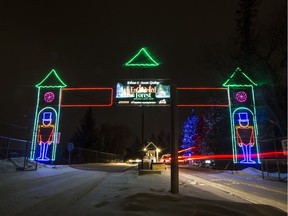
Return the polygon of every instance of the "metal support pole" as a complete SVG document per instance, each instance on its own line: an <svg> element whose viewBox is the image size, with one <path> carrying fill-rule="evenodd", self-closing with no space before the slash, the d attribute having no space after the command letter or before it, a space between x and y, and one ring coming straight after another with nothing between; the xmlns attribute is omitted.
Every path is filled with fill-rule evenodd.
<svg viewBox="0 0 288 216"><path fill-rule="evenodd" d="M24 157L23 170L25 170L28 162L28 155L27 157L28 151L28 140L26 141L25 152Z"/></svg>
<svg viewBox="0 0 288 216"><path fill-rule="evenodd" d="M142 146L145 146L144 141L144 108L142 104L141 109L141 138Z"/></svg>
<svg viewBox="0 0 288 216"><path fill-rule="evenodd" d="M67 151L69 152L68 165L70 165L71 152L72 151Z"/></svg>
<svg viewBox="0 0 288 216"><path fill-rule="evenodd" d="M158 148L156 148L156 164L158 161Z"/></svg>
<svg viewBox="0 0 288 216"><path fill-rule="evenodd" d="M171 89L172 89L171 93L171 193L178 194L179 192L179 176L178 157L178 111L177 107L178 101L178 94L176 86L173 85Z"/></svg>

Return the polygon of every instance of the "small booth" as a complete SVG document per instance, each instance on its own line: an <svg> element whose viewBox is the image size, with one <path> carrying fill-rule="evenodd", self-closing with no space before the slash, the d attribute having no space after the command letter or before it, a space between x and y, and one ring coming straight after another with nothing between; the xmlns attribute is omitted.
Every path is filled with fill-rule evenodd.
<svg viewBox="0 0 288 216"><path fill-rule="evenodd" d="M161 170L165 170L165 164L160 162L159 161L159 154L160 150L153 142L149 142L147 146L143 149L144 153L145 153L141 163L139 165L139 170L142 170L142 172L149 171L147 172L151 173L151 171L156 171L157 173L161 174ZM154 173L156 172L152 172Z"/></svg>

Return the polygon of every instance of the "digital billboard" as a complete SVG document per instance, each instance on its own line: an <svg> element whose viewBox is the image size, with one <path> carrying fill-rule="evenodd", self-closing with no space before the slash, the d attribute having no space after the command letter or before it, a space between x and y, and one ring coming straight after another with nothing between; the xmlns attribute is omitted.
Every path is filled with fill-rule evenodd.
<svg viewBox="0 0 288 216"><path fill-rule="evenodd" d="M115 96L115 104L118 105L154 105L161 106L170 105L170 81L161 79L162 80L146 80L140 79L138 80L121 80L116 83Z"/></svg>

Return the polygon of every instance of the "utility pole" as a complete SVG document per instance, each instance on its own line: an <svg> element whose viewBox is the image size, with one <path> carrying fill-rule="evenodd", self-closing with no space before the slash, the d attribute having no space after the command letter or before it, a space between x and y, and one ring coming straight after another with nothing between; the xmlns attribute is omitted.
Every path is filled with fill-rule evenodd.
<svg viewBox="0 0 288 216"><path fill-rule="evenodd" d="M141 105L141 138L142 146L145 146L144 141L144 107L145 106Z"/></svg>
<svg viewBox="0 0 288 216"><path fill-rule="evenodd" d="M177 89L175 85L171 85L171 135L171 183L171 193L178 194L179 192L179 176L178 157L178 111L177 107L178 101L178 94Z"/></svg>

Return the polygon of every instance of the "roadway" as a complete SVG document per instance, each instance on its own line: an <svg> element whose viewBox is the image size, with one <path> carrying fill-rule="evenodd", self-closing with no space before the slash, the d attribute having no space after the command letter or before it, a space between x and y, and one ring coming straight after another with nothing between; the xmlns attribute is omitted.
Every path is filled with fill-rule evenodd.
<svg viewBox="0 0 288 216"><path fill-rule="evenodd" d="M277 178L269 179L263 179L259 172L253 173L253 169L248 173L243 172L239 171L231 171L217 170L206 168L197 167L179 166L179 178L180 184L191 184L202 189L212 191L219 191L214 193L219 195L220 191L223 192L225 197L228 194L242 199L247 201L251 203L259 204L270 205L283 210L287 212L287 182L278 181Z"/></svg>
<svg viewBox="0 0 288 216"><path fill-rule="evenodd" d="M67 166L56 166L48 167L40 165L37 171L22 171L6 173L0 173L0 209L1 215L7 216L22 215L42 215L88 215L82 212L89 212L89 215L97 214L98 215L110 215L114 203L118 203L126 197L130 195L149 192L164 193L169 193L170 185L170 172L169 167L159 175L149 175L139 176L137 166L132 164L126 164L83 164ZM179 169L179 179L180 193L203 198L207 200L229 200L229 202L235 202L264 204L276 207L287 212L287 186L285 182L274 181L272 185L270 181L258 177L237 175L221 171L217 171L208 169L189 169L183 167Z"/></svg>

